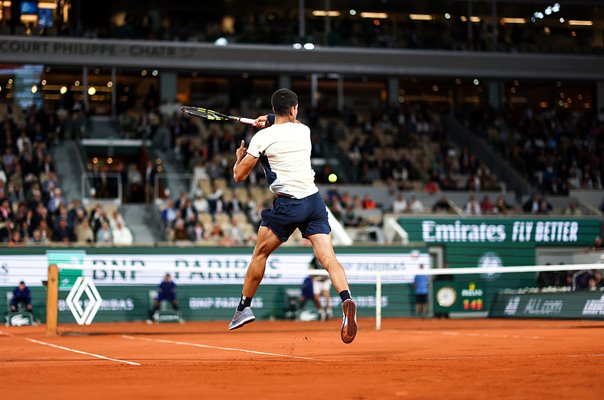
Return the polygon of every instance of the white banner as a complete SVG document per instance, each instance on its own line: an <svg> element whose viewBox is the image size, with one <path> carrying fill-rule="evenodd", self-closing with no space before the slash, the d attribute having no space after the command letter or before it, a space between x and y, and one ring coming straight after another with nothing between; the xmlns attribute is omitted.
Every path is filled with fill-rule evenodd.
<svg viewBox="0 0 604 400"><path fill-rule="evenodd" d="M148 284L156 285L162 280L165 273L170 273L177 284L242 284L251 255L247 254L157 255L139 254L89 255L84 256L82 276L91 278L96 285L127 285ZM397 277L383 277L384 283L409 283L413 281L413 272L418 271L421 263L428 269L431 263L429 254L417 251L405 253L387 254L382 253L366 254L338 253L337 257L346 270L350 283L369 284L375 283L374 272L407 272ZM12 286L24 279L29 286L40 286L47 277L47 268L48 262L46 256L3 256L0 265L0 286ZM298 284L308 275L311 256L307 254L275 254L268 259L263 284ZM68 271L70 275L79 274L75 271Z"/></svg>
<svg viewBox="0 0 604 400"><path fill-rule="evenodd" d="M47 269L48 267L46 255L38 255L36 256L0 256L0 286L14 287L18 285L20 281L25 281L27 286L43 286L42 281L47 280Z"/></svg>

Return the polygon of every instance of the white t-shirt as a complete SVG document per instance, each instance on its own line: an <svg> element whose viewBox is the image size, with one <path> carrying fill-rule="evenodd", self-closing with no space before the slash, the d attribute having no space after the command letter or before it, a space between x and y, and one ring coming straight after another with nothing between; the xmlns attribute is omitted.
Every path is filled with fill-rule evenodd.
<svg viewBox="0 0 604 400"><path fill-rule="evenodd" d="M269 184L269 188L273 193L300 199L318 192L314 179L315 173L311 165L311 146L310 130L306 125L299 123L285 123L273 125L258 132L251 138L247 153L259 159L263 166Z"/></svg>

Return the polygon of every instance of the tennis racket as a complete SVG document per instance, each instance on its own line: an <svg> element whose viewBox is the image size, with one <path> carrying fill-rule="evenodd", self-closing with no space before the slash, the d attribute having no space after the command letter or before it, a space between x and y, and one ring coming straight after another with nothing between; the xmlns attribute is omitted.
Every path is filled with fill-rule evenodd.
<svg viewBox="0 0 604 400"><path fill-rule="evenodd" d="M189 115L213 121L225 121L230 120L237 121L242 123L251 125L255 125L255 120L253 119L234 116L220 113L215 111L200 107L188 106L181 107L181 111Z"/></svg>

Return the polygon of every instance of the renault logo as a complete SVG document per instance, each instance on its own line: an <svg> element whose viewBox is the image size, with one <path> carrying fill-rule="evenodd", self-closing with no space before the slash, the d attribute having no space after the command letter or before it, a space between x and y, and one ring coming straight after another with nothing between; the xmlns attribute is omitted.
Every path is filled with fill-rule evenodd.
<svg viewBox="0 0 604 400"><path fill-rule="evenodd" d="M90 278L86 277L78 277L73 286L66 300L66 302L72 314L79 325L90 325L101 305L102 299L94 284ZM86 294L89 300L84 309L79 301L84 293Z"/></svg>

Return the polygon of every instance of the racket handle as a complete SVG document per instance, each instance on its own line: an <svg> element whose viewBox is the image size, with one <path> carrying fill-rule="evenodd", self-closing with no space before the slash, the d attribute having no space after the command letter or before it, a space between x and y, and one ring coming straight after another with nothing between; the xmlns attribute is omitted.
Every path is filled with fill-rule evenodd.
<svg viewBox="0 0 604 400"><path fill-rule="evenodd" d="M246 118L241 118L240 117L239 122L246 124L253 125L255 124L255 120L254 119Z"/></svg>

